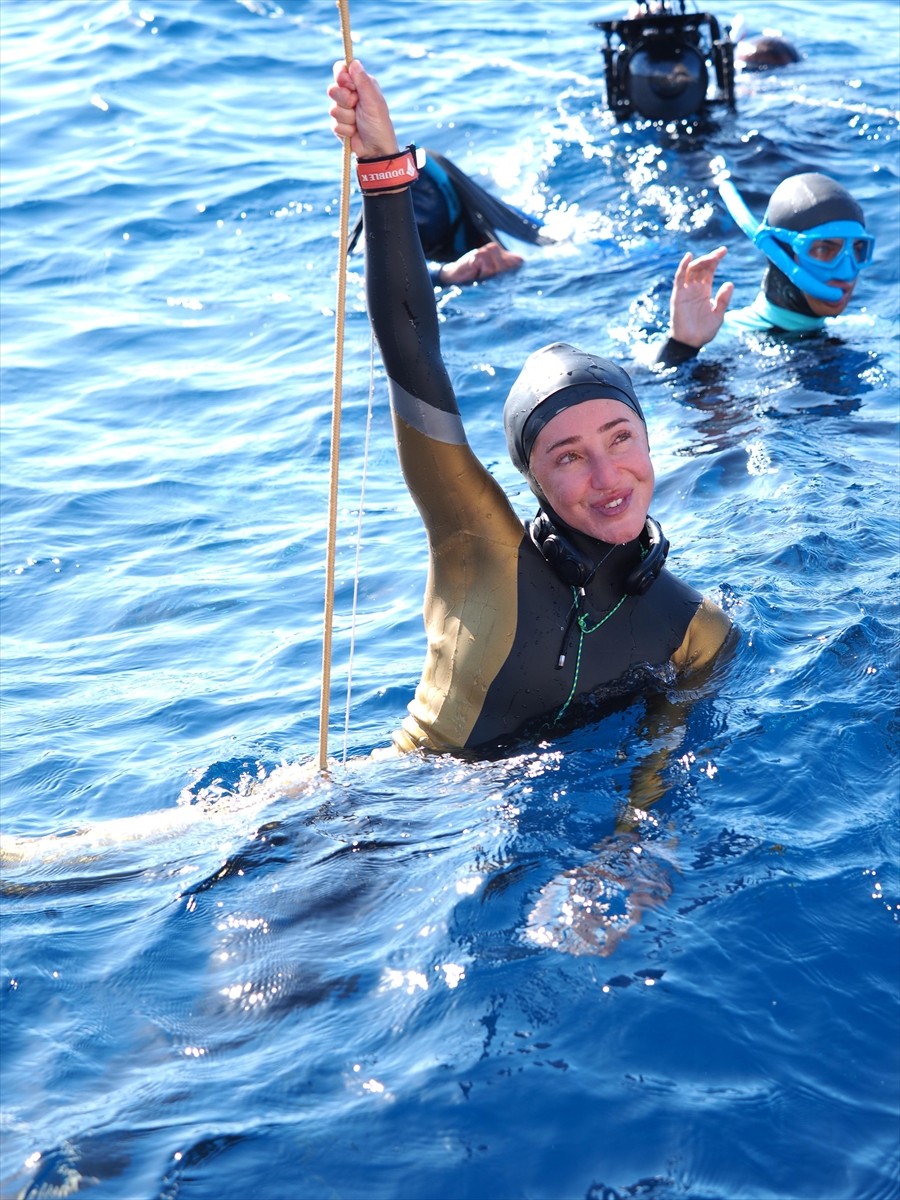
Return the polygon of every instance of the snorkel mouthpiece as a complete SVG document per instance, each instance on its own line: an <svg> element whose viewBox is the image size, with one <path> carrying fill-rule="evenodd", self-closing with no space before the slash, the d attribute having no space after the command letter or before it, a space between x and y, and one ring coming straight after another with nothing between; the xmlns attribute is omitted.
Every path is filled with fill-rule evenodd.
<svg viewBox="0 0 900 1200"><path fill-rule="evenodd" d="M733 182L726 176L716 181L719 193L731 216L754 245L802 292L827 302L839 302L844 292L828 283L832 280L852 282L872 258L874 239L865 229L862 210L850 194L827 176L811 173L787 178L772 194L764 219L760 222L753 216ZM830 260L812 254L813 244L826 241L842 243Z"/></svg>

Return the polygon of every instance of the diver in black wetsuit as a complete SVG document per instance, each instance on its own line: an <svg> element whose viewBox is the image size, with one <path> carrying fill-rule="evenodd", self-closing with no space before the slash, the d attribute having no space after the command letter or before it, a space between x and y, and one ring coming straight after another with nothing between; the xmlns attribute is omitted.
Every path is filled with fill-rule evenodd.
<svg viewBox="0 0 900 1200"><path fill-rule="evenodd" d="M734 283L724 282L713 297L714 275L726 252L724 246L696 259L688 252L676 271L670 302L670 330L655 360L669 367L696 357L702 347L714 339L724 324L728 329L800 335L816 333L825 328L826 320L843 314L850 302L860 270L871 261L875 239L866 231L863 212L857 201L838 182L820 173L803 173L784 179L772 193L762 222L755 220L729 178L719 183L721 195L736 222L768 259L760 290L753 304L736 312L726 312L734 291Z"/></svg>
<svg viewBox="0 0 900 1200"><path fill-rule="evenodd" d="M521 266L524 258L505 247L500 238L500 231L529 244L542 245L553 241L542 232L540 221L523 213L489 193L447 158L435 151L426 149L419 164L418 177L411 184L415 221L434 287L460 285L483 280ZM362 231L361 214L352 232L349 247L352 252Z"/></svg>
<svg viewBox="0 0 900 1200"><path fill-rule="evenodd" d="M429 266L429 272L434 286L472 283L520 267L524 261L521 256L507 249L499 239L498 225L529 242L545 241L536 222L530 221L491 196L446 158L434 151L426 149L419 176L411 188L417 228Z"/></svg>
<svg viewBox="0 0 900 1200"><path fill-rule="evenodd" d="M526 526L468 444L450 380L441 357L434 296L416 228L409 185L416 176L415 150L399 151L387 107L376 82L356 62L336 65L331 95L335 134L350 140L364 194L366 270L369 310L388 376L398 452L403 472L427 530L430 560L424 610L428 647L422 678L393 744L399 751L486 749L540 723L549 726L579 700L652 686L712 662L732 629L724 612L664 569L667 544L648 511L655 483L643 415L627 373L614 364L559 342L531 354L507 401L504 418L510 453L540 501L539 517Z"/></svg>

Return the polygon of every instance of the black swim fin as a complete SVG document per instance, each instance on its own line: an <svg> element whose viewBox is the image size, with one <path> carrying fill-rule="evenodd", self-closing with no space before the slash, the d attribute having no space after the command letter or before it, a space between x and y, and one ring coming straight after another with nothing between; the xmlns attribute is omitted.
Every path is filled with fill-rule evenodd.
<svg viewBox="0 0 900 1200"><path fill-rule="evenodd" d="M456 188L465 212L478 231L490 241L499 241L498 230L524 242L536 245L551 245L554 240L543 233L540 221L503 202L484 189L441 154L428 150L428 154L446 173Z"/></svg>
<svg viewBox="0 0 900 1200"><path fill-rule="evenodd" d="M352 253L356 246L363 229L363 214L360 212L350 234L347 251L348 255Z"/></svg>

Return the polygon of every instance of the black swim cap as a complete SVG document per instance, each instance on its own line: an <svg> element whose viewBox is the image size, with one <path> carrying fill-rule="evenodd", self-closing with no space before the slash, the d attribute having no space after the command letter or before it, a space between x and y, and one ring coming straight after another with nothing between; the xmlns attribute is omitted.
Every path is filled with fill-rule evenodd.
<svg viewBox="0 0 900 1200"><path fill-rule="evenodd" d="M865 227L864 217L861 207L845 188L829 177L818 173L804 173L787 178L780 183L770 197L764 218L770 226L795 231L805 231L826 223L836 221L857 221Z"/></svg>
<svg viewBox="0 0 900 1200"><path fill-rule="evenodd" d="M507 398L504 408L504 424L510 457L519 471L527 476L530 453L540 430L557 414L580 403L595 399L612 399L627 404L644 423L645 419L629 376L623 369L611 361L582 351L566 343L554 343L532 353L527 359Z"/></svg>
<svg viewBox="0 0 900 1200"><path fill-rule="evenodd" d="M837 221L857 221L865 228L864 214L859 204L845 188L828 176L818 173L803 173L788 178L781 182L771 195L765 214L765 220L770 226L795 231L806 231L827 223ZM812 312L801 290L773 265L769 264L763 277L763 292L770 302L782 308L812 316Z"/></svg>

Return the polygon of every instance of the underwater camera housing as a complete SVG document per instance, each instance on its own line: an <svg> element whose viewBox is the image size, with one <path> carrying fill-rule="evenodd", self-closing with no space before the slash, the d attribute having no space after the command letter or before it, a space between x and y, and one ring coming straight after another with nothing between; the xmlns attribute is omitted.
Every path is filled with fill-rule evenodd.
<svg viewBox="0 0 900 1200"><path fill-rule="evenodd" d="M685 0L680 0L680 12L674 11L672 0L642 0L637 6L640 14L626 19L591 22L606 33L606 44L602 49L605 62L607 104L618 120L624 120L635 112L649 120L670 122L703 115L708 106L723 104L734 110L734 45L727 25L723 37L717 19L709 13L685 13ZM709 86L712 78L715 82L714 90Z"/></svg>

